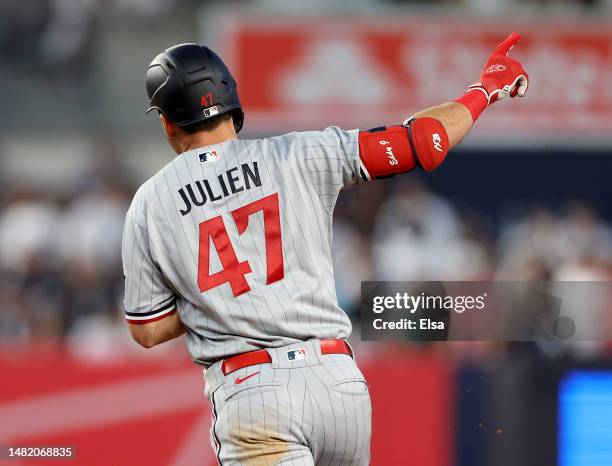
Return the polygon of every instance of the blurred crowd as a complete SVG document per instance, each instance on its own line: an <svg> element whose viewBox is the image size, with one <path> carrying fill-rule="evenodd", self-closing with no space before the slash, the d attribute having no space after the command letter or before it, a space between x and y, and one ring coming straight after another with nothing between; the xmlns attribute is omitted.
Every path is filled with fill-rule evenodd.
<svg viewBox="0 0 612 466"><path fill-rule="evenodd" d="M105 16L114 14L115 18L128 17L144 21L160 19L173 7L182 2L178 0L87 0L80 1L64 0L30 0L26 2L15 0L3 0L0 4L0 54L3 58L4 64L29 68L35 67L54 68L65 66L72 66L87 59L88 46L93 38L96 22Z"/></svg>
<svg viewBox="0 0 612 466"><path fill-rule="evenodd" d="M335 213L333 249L338 297L341 305L353 318L357 318L361 281L368 280L588 280L609 280L612 275L612 229L592 206L575 203L558 212L542 207L527 208L525 213L512 218L499 218L478 211L476 206L467 211L429 189L416 174L348 190L341 195ZM86 182L69 194L56 196L23 188L4 191L0 196L0 340L14 344L57 340L101 332L102 328L115 328L123 325L121 307L123 288L120 247L124 219L135 186L120 181L110 174L86 177Z"/></svg>
<svg viewBox="0 0 612 466"><path fill-rule="evenodd" d="M553 209L535 204L524 208L518 214L496 219L497 214L480 212L475 205L467 211L428 189L423 179L411 176L395 179L390 183L375 183L360 188L341 198L335 214L334 247L338 297L343 308L355 313L359 302L360 282L367 280L447 280L564 281L604 281L612 279L612 230L608 222L601 217L594 206L579 202L571 202L560 208Z"/></svg>
<svg viewBox="0 0 612 466"><path fill-rule="evenodd" d="M52 195L23 188L16 188L4 193L0 209L0 340L16 342L51 341L67 336L83 322L92 317L112 321L117 319L123 292L120 247L125 213L129 205L131 189L109 176L90 179L77 190L67 195Z"/></svg>
<svg viewBox="0 0 612 466"><path fill-rule="evenodd" d="M14 0L3 0L0 4L0 53L5 64L17 64L21 66L54 68L74 65L87 60L88 45L92 40L96 24L103 20L116 21L126 17L144 22L162 21L172 16L176 10L231 4L267 9L272 8L283 11L302 10L366 9L378 7L382 4L446 5L456 8L466 8L469 13L503 14L510 10L517 11L526 8L560 12L567 8L589 11L594 7L611 7L612 0L438 0L434 2L421 0L319 0L306 2L291 0L260 0L256 2L237 1L225 2L186 0L88 0L81 1L65 0L29 0L25 2Z"/></svg>
<svg viewBox="0 0 612 466"><path fill-rule="evenodd" d="M609 226L592 206L576 203L559 210L536 206L517 215L497 217L498 213L467 210L431 190L419 179L413 176L370 185L344 193L336 210L334 246L338 295L341 306L356 318L362 280L412 280L429 279L460 280L489 279L540 280L606 279L610 276L612 239ZM249 8L285 12L305 9L327 11L355 9L370 12L382 5L439 4L468 12L503 15L508 9L541 8L562 13L566 7L588 10L612 4L612 0L440 0L433 2L413 0L270 0L221 2L192 0L1 0L0 7L0 77L5 91L5 134L17 148L22 144L12 124L34 133L33 128L46 128L51 132L38 135L42 141L58 127L99 131L116 123L118 128L125 131L121 116L137 108L140 122L142 97L116 84L131 79L131 71L104 79L109 63L120 68L125 58L121 39L107 48L100 46L122 28L157 31L159 27L197 37L199 11L222 4L238 11ZM53 194L48 189L0 184L0 340L26 342L98 335L104 326L121 326L122 273L119 252L124 217L135 185L117 178L118 167L97 168L79 179L81 185ZM51 142L47 159L65 154ZM32 160L24 172L40 169L39 162ZM155 33L139 38L147 44ZM95 67L96 55L107 57ZM141 89L140 73L134 80ZM116 105L125 105L119 113Z"/></svg>

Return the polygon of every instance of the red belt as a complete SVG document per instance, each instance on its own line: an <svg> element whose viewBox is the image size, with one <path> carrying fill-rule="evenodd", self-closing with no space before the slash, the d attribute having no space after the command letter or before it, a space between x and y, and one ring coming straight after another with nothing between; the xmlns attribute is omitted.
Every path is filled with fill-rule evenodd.
<svg viewBox="0 0 612 466"><path fill-rule="evenodd" d="M240 369L254 365L268 363L272 363L272 358L266 349L261 349L236 355L225 360L222 363L221 370L225 376ZM321 354L325 355L330 354L344 354L352 356L352 352L350 347L346 341L341 339L321 339L320 344Z"/></svg>

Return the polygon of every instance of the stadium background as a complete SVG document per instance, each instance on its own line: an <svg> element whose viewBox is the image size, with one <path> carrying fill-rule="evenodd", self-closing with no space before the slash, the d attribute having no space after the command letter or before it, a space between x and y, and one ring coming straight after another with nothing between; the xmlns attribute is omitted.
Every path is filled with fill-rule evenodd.
<svg viewBox="0 0 612 466"><path fill-rule="evenodd" d="M0 444L69 444L76 447L78 465L215 465L209 442L210 409L202 394L201 372L190 363L181 340L145 352L130 341L121 313L122 276L119 252L124 215L135 188L172 158L154 117L145 118L144 70L154 55L173 43L204 41L226 58L238 81L247 117L242 137L259 137L297 129L317 129L332 124L363 128L398 123L418 109L457 97L477 76L490 48L513 29L523 33L524 41L513 51L532 76L531 89L524 102L505 102L488 111L475 130L439 171L429 175L411 174L344 192L336 208L334 246L338 298L355 322L354 346L370 384L374 406L373 464L435 466L612 465L612 381L612 346L598 341L578 345L475 342L420 344L363 343L359 341L359 285L362 280L481 279L518 280L610 280L612 269L612 188L608 178L612 170L612 1L570 1L474 0L422 2L369 0L304 2L283 0L204 2L181 0L4 0L0 1L0 363ZM579 304L609 309L609 297L593 296ZM47 464L21 460L6 464Z"/></svg>

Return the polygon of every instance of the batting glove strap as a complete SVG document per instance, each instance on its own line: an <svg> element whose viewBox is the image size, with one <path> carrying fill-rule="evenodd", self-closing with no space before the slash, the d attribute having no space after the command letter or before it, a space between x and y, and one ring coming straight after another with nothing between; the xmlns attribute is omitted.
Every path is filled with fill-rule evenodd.
<svg viewBox="0 0 612 466"><path fill-rule="evenodd" d="M528 75L519 62L511 58L503 56L493 56L489 61L481 77L480 81L469 86L470 90L478 89L484 92L489 104L491 104L504 98L509 95L513 98L517 96L522 97L526 94L528 86Z"/></svg>

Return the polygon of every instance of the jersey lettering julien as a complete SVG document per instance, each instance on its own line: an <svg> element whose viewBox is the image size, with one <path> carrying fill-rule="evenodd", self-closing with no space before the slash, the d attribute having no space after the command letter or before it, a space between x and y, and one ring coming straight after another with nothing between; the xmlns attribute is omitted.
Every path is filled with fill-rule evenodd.
<svg viewBox="0 0 612 466"><path fill-rule="evenodd" d="M332 127L322 131L296 132L276 137L252 140L231 140L181 154L140 187L127 214L122 249L126 288L124 301L127 321L133 324L152 322L177 312L187 331L187 344L193 360L205 366L232 355L265 347L275 347L313 338L347 338L351 331L350 320L337 304L331 252L333 210L341 188L370 178L359 156L359 130L346 131Z"/></svg>

